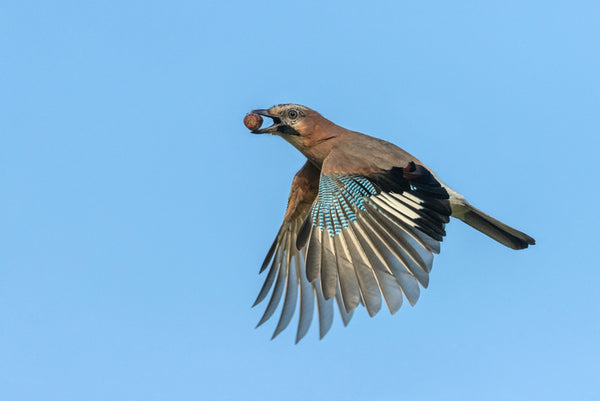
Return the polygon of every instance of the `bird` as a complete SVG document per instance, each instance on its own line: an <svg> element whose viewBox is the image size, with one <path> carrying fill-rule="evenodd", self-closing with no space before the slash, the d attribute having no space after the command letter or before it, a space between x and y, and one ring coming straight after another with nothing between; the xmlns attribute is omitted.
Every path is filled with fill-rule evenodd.
<svg viewBox="0 0 600 401"><path fill-rule="evenodd" d="M270 134L282 137L306 157L306 162L294 176L283 221L260 269L260 273L268 271L253 307L271 295L257 328L270 319L283 299L280 315L272 339L278 336L289 324L298 308L297 343L307 334L316 308L319 322L319 339L323 338L332 327L335 302L344 325L348 325L356 308L362 304L371 318L377 314L385 303L391 314L396 314L405 299L412 307L418 301L421 287L427 288L434 255L440 253L440 243L446 234L445 227L451 217L460 220L505 246L517 250L536 244L532 237L492 217L471 205L464 197L440 180L436 174L417 158L390 142L344 128L327 119L316 111L298 104L280 104L267 109L252 110L250 114L269 118L274 122L266 128L251 127L252 134Z"/></svg>

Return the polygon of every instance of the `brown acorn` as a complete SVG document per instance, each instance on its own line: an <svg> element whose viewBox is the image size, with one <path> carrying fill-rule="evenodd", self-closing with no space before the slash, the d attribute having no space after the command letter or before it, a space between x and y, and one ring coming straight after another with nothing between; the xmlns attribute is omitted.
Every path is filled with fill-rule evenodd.
<svg viewBox="0 0 600 401"><path fill-rule="evenodd" d="M244 118L244 125L249 129L253 131L258 129L262 126L263 121L262 117L258 114L250 113L251 114L247 114Z"/></svg>

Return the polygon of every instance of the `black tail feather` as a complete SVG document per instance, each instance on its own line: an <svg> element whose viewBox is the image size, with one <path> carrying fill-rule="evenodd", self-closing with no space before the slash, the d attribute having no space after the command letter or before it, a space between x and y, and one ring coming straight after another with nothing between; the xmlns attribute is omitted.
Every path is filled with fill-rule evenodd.
<svg viewBox="0 0 600 401"><path fill-rule="evenodd" d="M526 234L509 226L486 214L468 203L463 203L458 208L458 213L453 213L453 216L458 218L467 224L502 244L508 247L516 250L520 249L524 249L531 245L535 245L535 240Z"/></svg>

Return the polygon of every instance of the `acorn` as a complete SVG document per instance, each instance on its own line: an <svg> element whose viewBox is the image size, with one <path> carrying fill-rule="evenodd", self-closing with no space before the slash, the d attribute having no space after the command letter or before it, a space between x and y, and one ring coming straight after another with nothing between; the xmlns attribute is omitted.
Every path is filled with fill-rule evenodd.
<svg viewBox="0 0 600 401"><path fill-rule="evenodd" d="M248 113L244 118L244 125L249 129L252 131L257 130L262 126L263 120L261 116L257 114L252 113Z"/></svg>

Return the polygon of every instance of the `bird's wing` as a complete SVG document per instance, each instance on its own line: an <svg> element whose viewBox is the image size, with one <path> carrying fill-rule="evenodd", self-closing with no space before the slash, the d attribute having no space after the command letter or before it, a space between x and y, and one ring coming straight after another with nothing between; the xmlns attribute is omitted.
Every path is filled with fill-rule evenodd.
<svg viewBox="0 0 600 401"><path fill-rule="evenodd" d="M298 298L300 299L299 312L299 320L296 338L297 343L307 332L313 317L315 302L317 306L321 338L325 335L331 326L333 319L333 299L326 300L322 293L320 282L318 278L311 283L307 280L305 265L306 252L296 247L297 237L300 227L307 216L318 192L320 170L311 163L307 161L294 177L291 188L286 212L280 229L264 261L260 271L268 270L264 283L255 302L254 306L264 300L271 291L271 295L265 311L257 326L261 325L273 315L283 296L283 305L273 338L288 326L294 314Z"/></svg>
<svg viewBox="0 0 600 401"><path fill-rule="evenodd" d="M362 302L371 317L382 307L382 296L392 315L401 307L404 296L411 305L415 305L420 293L419 284L427 288L434 253L439 253L440 246L451 211L447 192L431 173L416 160L411 160L401 154L396 163L392 162L383 169L374 168L372 159L363 162L358 158L336 151L326 159L321 172L308 161L294 178L283 223L261 267L261 271L269 270L254 306L272 294L258 327L274 314L283 296L283 307L273 338L288 327L300 298L299 318L296 343L308 332L313 315L316 302L321 338L329 331L333 318L333 298L335 298L344 324L348 324L356 307Z"/></svg>
<svg viewBox="0 0 600 401"><path fill-rule="evenodd" d="M320 280L321 289L325 299L340 297L346 314L351 314L360 302L364 304L370 316L376 315L382 305L381 294L392 314L398 310L402 303L403 295L413 306L420 294L419 284L427 288L434 253L439 253L440 246L451 211L447 192L427 168L407 157L402 157L388 163L385 169L378 169L373 163L373 159L365 159L335 149L325 160L321 172L318 195L298 234L297 247L306 253L306 271L309 282L314 283Z"/></svg>

